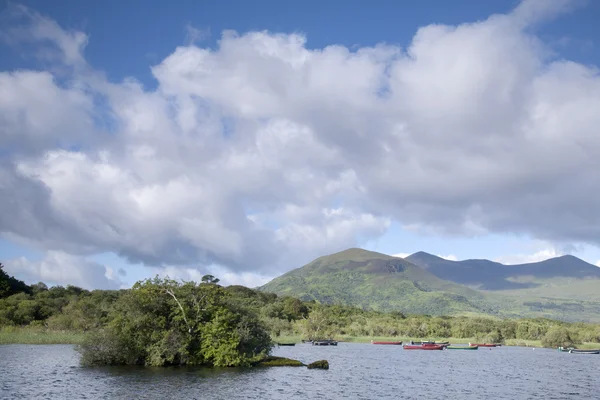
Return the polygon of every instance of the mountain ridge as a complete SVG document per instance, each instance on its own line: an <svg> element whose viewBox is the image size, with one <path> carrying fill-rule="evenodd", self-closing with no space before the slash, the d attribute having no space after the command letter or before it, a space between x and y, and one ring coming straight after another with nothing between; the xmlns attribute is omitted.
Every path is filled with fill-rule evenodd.
<svg viewBox="0 0 600 400"><path fill-rule="evenodd" d="M534 287L539 284L532 282L517 282L519 277L530 276L539 279L562 278L572 278L581 279L591 277L600 279L600 268L572 255L564 255L537 262L517 264L505 264L485 259L470 259L458 261L448 260L425 252L419 251L404 258L429 271L440 278L481 290L505 290Z"/></svg>
<svg viewBox="0 0 600 400"><path fill-rule="evenodd" d="M473 300L483 301L483 297L475 290L441 279L424 269L402 258L356 248L351 248L340 252L318 258L302 267L290 271L260 287L260 290L273 292L282 295L290 295L305 300L315 300L328 303L335 302L380 310L409 309L415 313L430 313L435 314L458 311L467 312L480 312L483 306L474 305Z"/></svg>
<svg viewBox="0 0 600 400"><path fill-rule="evenodd" d="M382 311L395 310L410 314L451 315L490 315L500 317L542 317L576 321L600 320L600 269L574 256L561 256L535 263L507 265L488 260L475 259L459 261L447 260L425 252L417 252L404 258L357 248L352 248L322 256L303 266L289 271L258 288L263 291L326 303L337 303ZM590 275L596 279L581 279Z"/></svg>

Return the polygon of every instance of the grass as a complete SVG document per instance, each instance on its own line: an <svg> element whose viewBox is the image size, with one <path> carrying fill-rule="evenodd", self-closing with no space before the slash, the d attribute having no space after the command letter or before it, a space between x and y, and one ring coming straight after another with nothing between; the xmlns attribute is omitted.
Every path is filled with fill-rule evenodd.
<svg viewBox="0 0 600 400"><path fill-rule="evenodd" d="M302 337L299 335L284 335L280 336L272 336L272 338L273 342L278 343L301 343Z"/></svg>
<svg viewBox="0 0 600 400"><path fill-rule="evenodd" d="M80 332L60 331L54 331L41 328L17 327L2 327L0 330L0 344L77 344L81 343L84 337L84 334Z"/></svg>

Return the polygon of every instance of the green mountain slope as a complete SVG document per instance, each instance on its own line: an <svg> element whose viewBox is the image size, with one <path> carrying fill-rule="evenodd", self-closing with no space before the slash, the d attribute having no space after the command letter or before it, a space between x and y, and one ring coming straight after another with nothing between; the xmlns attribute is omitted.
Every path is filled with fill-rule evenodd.
<svg viewBox="0 0 600 400"><path fill-rule="evenodd" d="M450 261L422 252L416 253L404 259L355 248L319 258L300 268L291 271L258 288L263 291L326 303L337 303L384 311L397 310L405 313L443 315L485 314L503 317L542 317L570 321L600 322L600 279L595 277L600 269L572 256L560 257L543 262L513 266L509 266L487 260Z"/></svg>
<svg viewBox="0 0 600 400"><path fill-rule="evenodd" d="M303 300L316 300L320 302L346 304L383 311L398 310L407 313L421 313L437 315L476 313L496 313L487 304L483 295L475 290L440 279L429 272L404 259L354 248L317 259L303 267L289 272L262 286L259 290L297 297Z"/></svg>

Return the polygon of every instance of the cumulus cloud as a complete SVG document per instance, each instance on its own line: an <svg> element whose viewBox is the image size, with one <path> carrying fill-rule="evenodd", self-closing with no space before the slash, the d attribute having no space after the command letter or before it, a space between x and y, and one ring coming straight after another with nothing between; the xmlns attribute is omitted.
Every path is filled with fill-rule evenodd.
<svg viewBox="0 0 600 400"><path fill-rule="evenodd" d="M215 265L212 265L200 268L176 266L156 267L149 267L148 269L153 275L157 275L164 278L166 277L177 280L200 282L203 276L209 274L219 278L219 284L227 286L232 285L241 285L252 288L259 287L276 277L274 276L251 272L240 272L242 273L233 272L227 268Z"/></svg>
<svg viewBox="0 0 600 400"><path fill-rule="evenodd" d="M18 7L19 30L6 23L2 34L14 43L25 40L50 43L58 61L73 67L68 79L58 79L52 71L0 72L0 144L11 149L0 161L0 231L44 249L82 255L112 251L132 261L162 268L219 265L230 271L270 276L301 265L322 254L361 244L384 233L393 219L413 229L459 235L516 232L551 241L600 244L600 187L596 182L600 148L600 76L596 68L557 58L529 28L566 10L572 3L526 0L508 15L495 15L484 21L454 26L432 25L419 28L407 49L384 45L353 50L336 45L310 50L303 35L265 32L224 32L216 49L184 45L152 68L158 89L149 91L133 78L117 83L108 81L86 64L83 52L88 37L80 32L69 32L31 10Z"/></svg>
<svg viewBox="0 0 600 400"><path fill-rule="evenodd" d="M558 257L564 255L563 251L553 248L548 249L543 249L531 254L524 254L510 255L498 257L495 261L505 264L519 264L532 263L546 260L552 258Z"/></svg>
<svg viewBox="0 0 600 400"><path fill-rule="evenodd" d="M111 268L88 260L82 257L70 255L60 251L48 251L42 261L32 261L23 257L7 261L5 267L8 272L28 282L44 282L62 285L72 285L88 289L117 289L121 287L122 283Z"/></svg>
<svg viewBox="0 0 600 400"><path fill-rule="evenodd" d="M88 42L88 37L85 33L78 31L66 31L54 21L24 6L17 4L9 4L3 13L0 20L5 27L0 33L0 39L12 44L25 42L35 46L35 55L46 61L63 64L65 66L80 68L87 64L82 53Z"/></svg>

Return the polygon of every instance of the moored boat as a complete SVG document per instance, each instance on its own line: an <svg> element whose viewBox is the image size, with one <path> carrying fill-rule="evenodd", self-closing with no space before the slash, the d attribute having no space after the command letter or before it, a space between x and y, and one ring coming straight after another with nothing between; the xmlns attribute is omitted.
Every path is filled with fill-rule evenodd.
<svg viewBox="0 0 600 400"><path fill-rule="evenodd" d="M469 346L487 347L498 347L498 345L496 344L491 343L477 344L473 343L469 343Z"/></svg>
<svg viewBox="0 0 600 400"><path fill-rule="evenodd" d="M384 345L402 345L402 341L375 341L371 340L372 345L373 344Z"/></svg>
<svg viewBox="0 0 600 400"><path fill-rule="evenodd" d="M403 346L404 350L442 350L447 346L443 345L427 344L425 345L405 345Z"/></svg>
<svg viewBox="0 0 600 400"><path fill-rule="evenodd" d="M600 350L584 350L576 349L572 349L568 351L569 353L578 354L600 354Z"/></svg>
<svg viewBox="0 0 600 400"><path fill-rule="evenodd" d="M445 347L449 350L476 350L480 347L476 346L464 346L450 345Z"/></svg>
<svg viewBox="0 0 600 400"><path fill-rule="evenodd" d="M338 342L334 340L313 340L312 343L312 345L325 346L337 346Z"/></svg>
<svg viewBox="0 0 600 400"><path fill-rule="evenodd" d="M278 346L295 346L295 343L277 343Z"/></svg>

